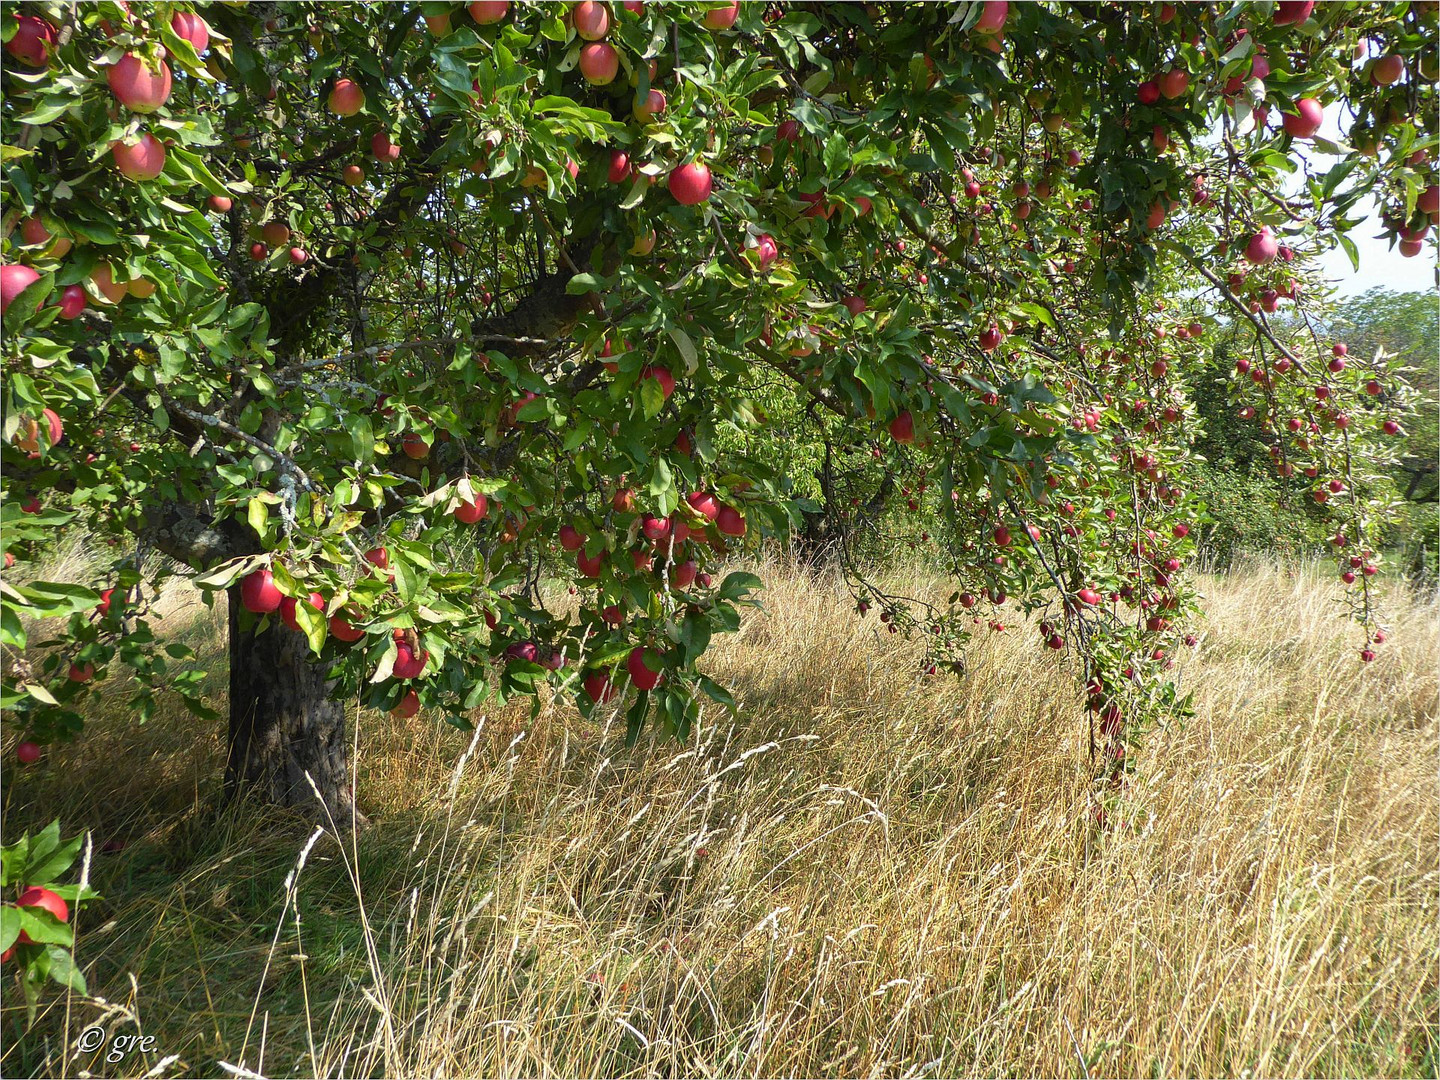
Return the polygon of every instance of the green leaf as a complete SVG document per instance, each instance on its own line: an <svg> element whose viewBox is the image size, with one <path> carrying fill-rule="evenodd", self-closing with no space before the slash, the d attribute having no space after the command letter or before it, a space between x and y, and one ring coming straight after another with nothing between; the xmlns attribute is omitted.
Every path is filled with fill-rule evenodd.
<svg viewBox="0 0 1440 1080"><path fill-rule="evenodd" d="M686 364L686 375L693 375L698 368L698 357L694 343L688 334L682 329L673 325L667 325L665 329L674 342Z"/></svg>
<svg viewBox="0 0 1440 1080"><path fill-rule="evenodd" d="M52 980L75 993L84 994L88 993L86 982L81 971L75 963L71 952L59 945L50 945L45 949L50 961L49 975Z"/></svg>

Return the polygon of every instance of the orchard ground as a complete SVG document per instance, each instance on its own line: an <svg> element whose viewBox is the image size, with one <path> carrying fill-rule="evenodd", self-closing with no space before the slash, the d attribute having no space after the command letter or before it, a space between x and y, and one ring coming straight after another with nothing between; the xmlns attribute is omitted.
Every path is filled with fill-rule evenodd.
<svg viewBox="0 0 1440 1080"><path fill-rule="evenodd" d="M974 647L964 680L916 676L917 646L854 614L839 581L767 564L765 605L706 659L741 701L738 723L712 713L692 741L622 747L623 722L584 722L567 705L489 713L473 737L426 718L356 717L359 800L374 825L342 849L274 812L213 811L220 732L173 708L137 731L109 686L84 738L21 773L5 746L6 835L52 820L95 831L93 879L105 898L80 916L77 956L109 1008L53 995L28 1034L15 994L5 1000L4 1075L140 1075L173 1054L162 1075L221 1075L224 1062L268 1075L1238 1075L1436 1075L1437 982L1437 603L1389 593L1393 643L1370 665L1356 664L1352 626L1336 617L1328 578L1261 565L1203 581L1208 613L1180 680L1196 693L1197 716L1146 739L1128 806L1134 825L1093 829L1083 714L1059 659L1037 665L1033 627L1017 626ZM212 663L213 695L223 693L224 620L178 591L165 598L166 625ZM79 1031L98 1020L118 1033L155 1035L154 1053L115 1067L73 1049ZM921 572L891 572L896 584L922 594L947 588Z"/></svg>

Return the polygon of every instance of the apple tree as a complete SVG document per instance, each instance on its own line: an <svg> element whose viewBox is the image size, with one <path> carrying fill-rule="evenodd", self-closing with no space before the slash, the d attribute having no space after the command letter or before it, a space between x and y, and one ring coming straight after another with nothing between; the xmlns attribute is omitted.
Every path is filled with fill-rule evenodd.
<svg viewBox="0 0 1440 1080"><path fill-rule="evenodd" d="M345 709L360 704L409 716L424 707L458 725L481 703L556 693L683 737L706 701L730 704L700 659L761 582L723 567L727 556L776 539L901 498L939 524L916 540L956 581L946 605L887 595L846 558L859 609L930 642L927 671L962 670L966 641L1037 612L1037 656L1064 654L1080 679L1098 780L1118 786L1147 723L1180 704L1166 676L1195 598L1186 576L1204 510L1191 487L1196 412L1181 375L1210 360L1206 336L1237 325L1247 336L1227 395L1264 438L1280 478L1331 516L1337 588L1352 609L1363 659L1385 638L1370 537L1389 506L1378 477L1403 440L1407 401L1384 357L1353 356L1333 335L1315 260L1359 226L1372 197L1404 253L1429 258L1436 203L1435 3L533 3L192 3L36 0L4 11L3 521L6 720L33 745L78 733L95 684L124 677L142 716L170 688L206 716L183 644L158 640L147 611L160 575L186 575L229 606L229 786L352 821ZM23 571L72 526L115 548L93 582L49 582Z"/></svg>

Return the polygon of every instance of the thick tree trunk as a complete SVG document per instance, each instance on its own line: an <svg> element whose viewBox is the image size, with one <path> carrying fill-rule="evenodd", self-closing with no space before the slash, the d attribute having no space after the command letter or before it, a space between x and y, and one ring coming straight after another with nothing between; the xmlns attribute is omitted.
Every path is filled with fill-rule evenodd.
<svg viewBox="0 0 1440 1080"><path fill-rule="evenodd" d="M332 824L342 834L365 820L355 808L350 780L344 705L332 697L333 686L309 656L304 637L277 624L259 635L240 629L239 589L233 588L229 597L230 714L226 788L232 794L248 794L273 804L294 808L329 828Z"/></svg>

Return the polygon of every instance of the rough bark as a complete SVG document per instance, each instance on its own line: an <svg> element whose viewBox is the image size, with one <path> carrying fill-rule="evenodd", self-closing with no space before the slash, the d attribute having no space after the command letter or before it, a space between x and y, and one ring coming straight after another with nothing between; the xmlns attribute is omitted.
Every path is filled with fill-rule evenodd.
<svg viewBox="0 0 1440 1080"><path fill-rule="evenodd" d="M238 589L231 589L229 603L230 713L226 790L229 795L252 795L269 803L293 809L341 833L366 822L355 806L351 787L344 704L334 698L334 685L325 679L323 668L309 657L304 636L277 624L259 635L241 630Z"/></svg>

